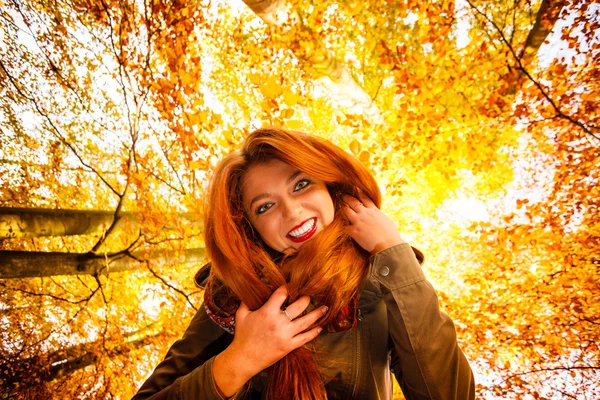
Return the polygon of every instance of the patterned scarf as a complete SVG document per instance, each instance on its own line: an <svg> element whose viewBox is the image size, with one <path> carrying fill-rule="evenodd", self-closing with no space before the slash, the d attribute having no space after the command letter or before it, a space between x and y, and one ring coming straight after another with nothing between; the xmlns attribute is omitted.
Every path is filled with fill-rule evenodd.
<svg viewBox="0 0 600 400"><path fill-rule="evenodd" d="M194 279L197 286L205 290L204 295L204 305L208 315L215 323L230 334L234 334L235 326L235 314L241 302L231 290L220 280L210 272L210 262L199 270ZM358 295L357 293L334 319L323 328L329 332L340 332L356 327L357 321ZM320 306L312 297L311 302L305 311L306 313Z"/></svg>

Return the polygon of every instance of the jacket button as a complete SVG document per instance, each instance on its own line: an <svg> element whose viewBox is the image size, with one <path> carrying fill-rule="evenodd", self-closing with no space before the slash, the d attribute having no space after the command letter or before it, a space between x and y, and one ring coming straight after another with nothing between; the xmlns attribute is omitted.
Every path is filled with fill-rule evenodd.
<svg viewBox="0 0 600 400"><path fill-rule="evenodd" d="M390 271L388 267L386 266L382 266L379 270L379 274L383 277L384 277L388 276Z"/></svg>

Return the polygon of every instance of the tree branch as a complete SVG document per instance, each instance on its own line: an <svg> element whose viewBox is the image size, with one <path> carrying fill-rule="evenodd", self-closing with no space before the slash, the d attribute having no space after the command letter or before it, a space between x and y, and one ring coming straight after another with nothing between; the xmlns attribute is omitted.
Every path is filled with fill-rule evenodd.
<svg viewBox="0 0 600 400"><path fill-rule="evenodd" d="M529 81L536 87L552 107L559 118L564 119L575 125L591 136L600 141L600 136L595 134L583 123L564 113L539 82L534 79L524 66L522 61L522 57L518 56L516 52L504 35L502 31L493 20L471 3L471 0L467 0L467 2L476 12L478 14L484 18L493 26L500 36L501 40L508 48L517 65L517 67L522 74L526 76ZM532 43L537 44L540 38L531 39Z"/></svg>
<svg viewBox="0 0 600 400"><path fill-rule="evenodd" d="M188 304L196 311L197 311L197 307L192 303L188 295L180 289L172 285L159 275L152 269L148 263L147 262L147 267L150 272L166 286L172 290L178 293L185 298Z"/></svg>

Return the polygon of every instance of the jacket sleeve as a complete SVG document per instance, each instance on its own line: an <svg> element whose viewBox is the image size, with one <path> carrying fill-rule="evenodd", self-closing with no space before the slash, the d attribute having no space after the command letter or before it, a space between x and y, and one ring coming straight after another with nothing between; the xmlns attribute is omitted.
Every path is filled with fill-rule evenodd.
<svg viewBox="0 0 600 400"><path fill-rule="evenodd" d="M370 279L379 282L388 313L389 329L395 352L392 357L398 360L392 368L407 400L434 399L444 400L457 399L475 399L475 387L473 374L467 360L458 345L454 324L448 316L440 311L437 296L431 284L427 281L410 245L405 243L378 252L373 257Z"/></svg>
<svg viewBox="0 0 600 400"><path fill-rule="evenodd" d="M226 348L232 337L219 327L209 318L203 304L192 320L183 337L174 343L163 360L156 368L150 377L146 380L132 400L150 399L155 400L195 399L212 400L222 400L216 389L212 374L212 368L214 357Z"/></svg>

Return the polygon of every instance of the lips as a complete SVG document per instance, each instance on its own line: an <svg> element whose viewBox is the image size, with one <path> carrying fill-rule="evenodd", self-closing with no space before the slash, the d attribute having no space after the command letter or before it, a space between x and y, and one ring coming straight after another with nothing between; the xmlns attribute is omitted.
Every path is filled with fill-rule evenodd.
<svg viewBox="0 0 600 400"><path fill-rule="evenodd" d="M315 217L304 221L300 224L293 228L286 236L290 240L296 243L300 243L305 241L312 237L316 233L317 227L317 218Z"/></svg>

